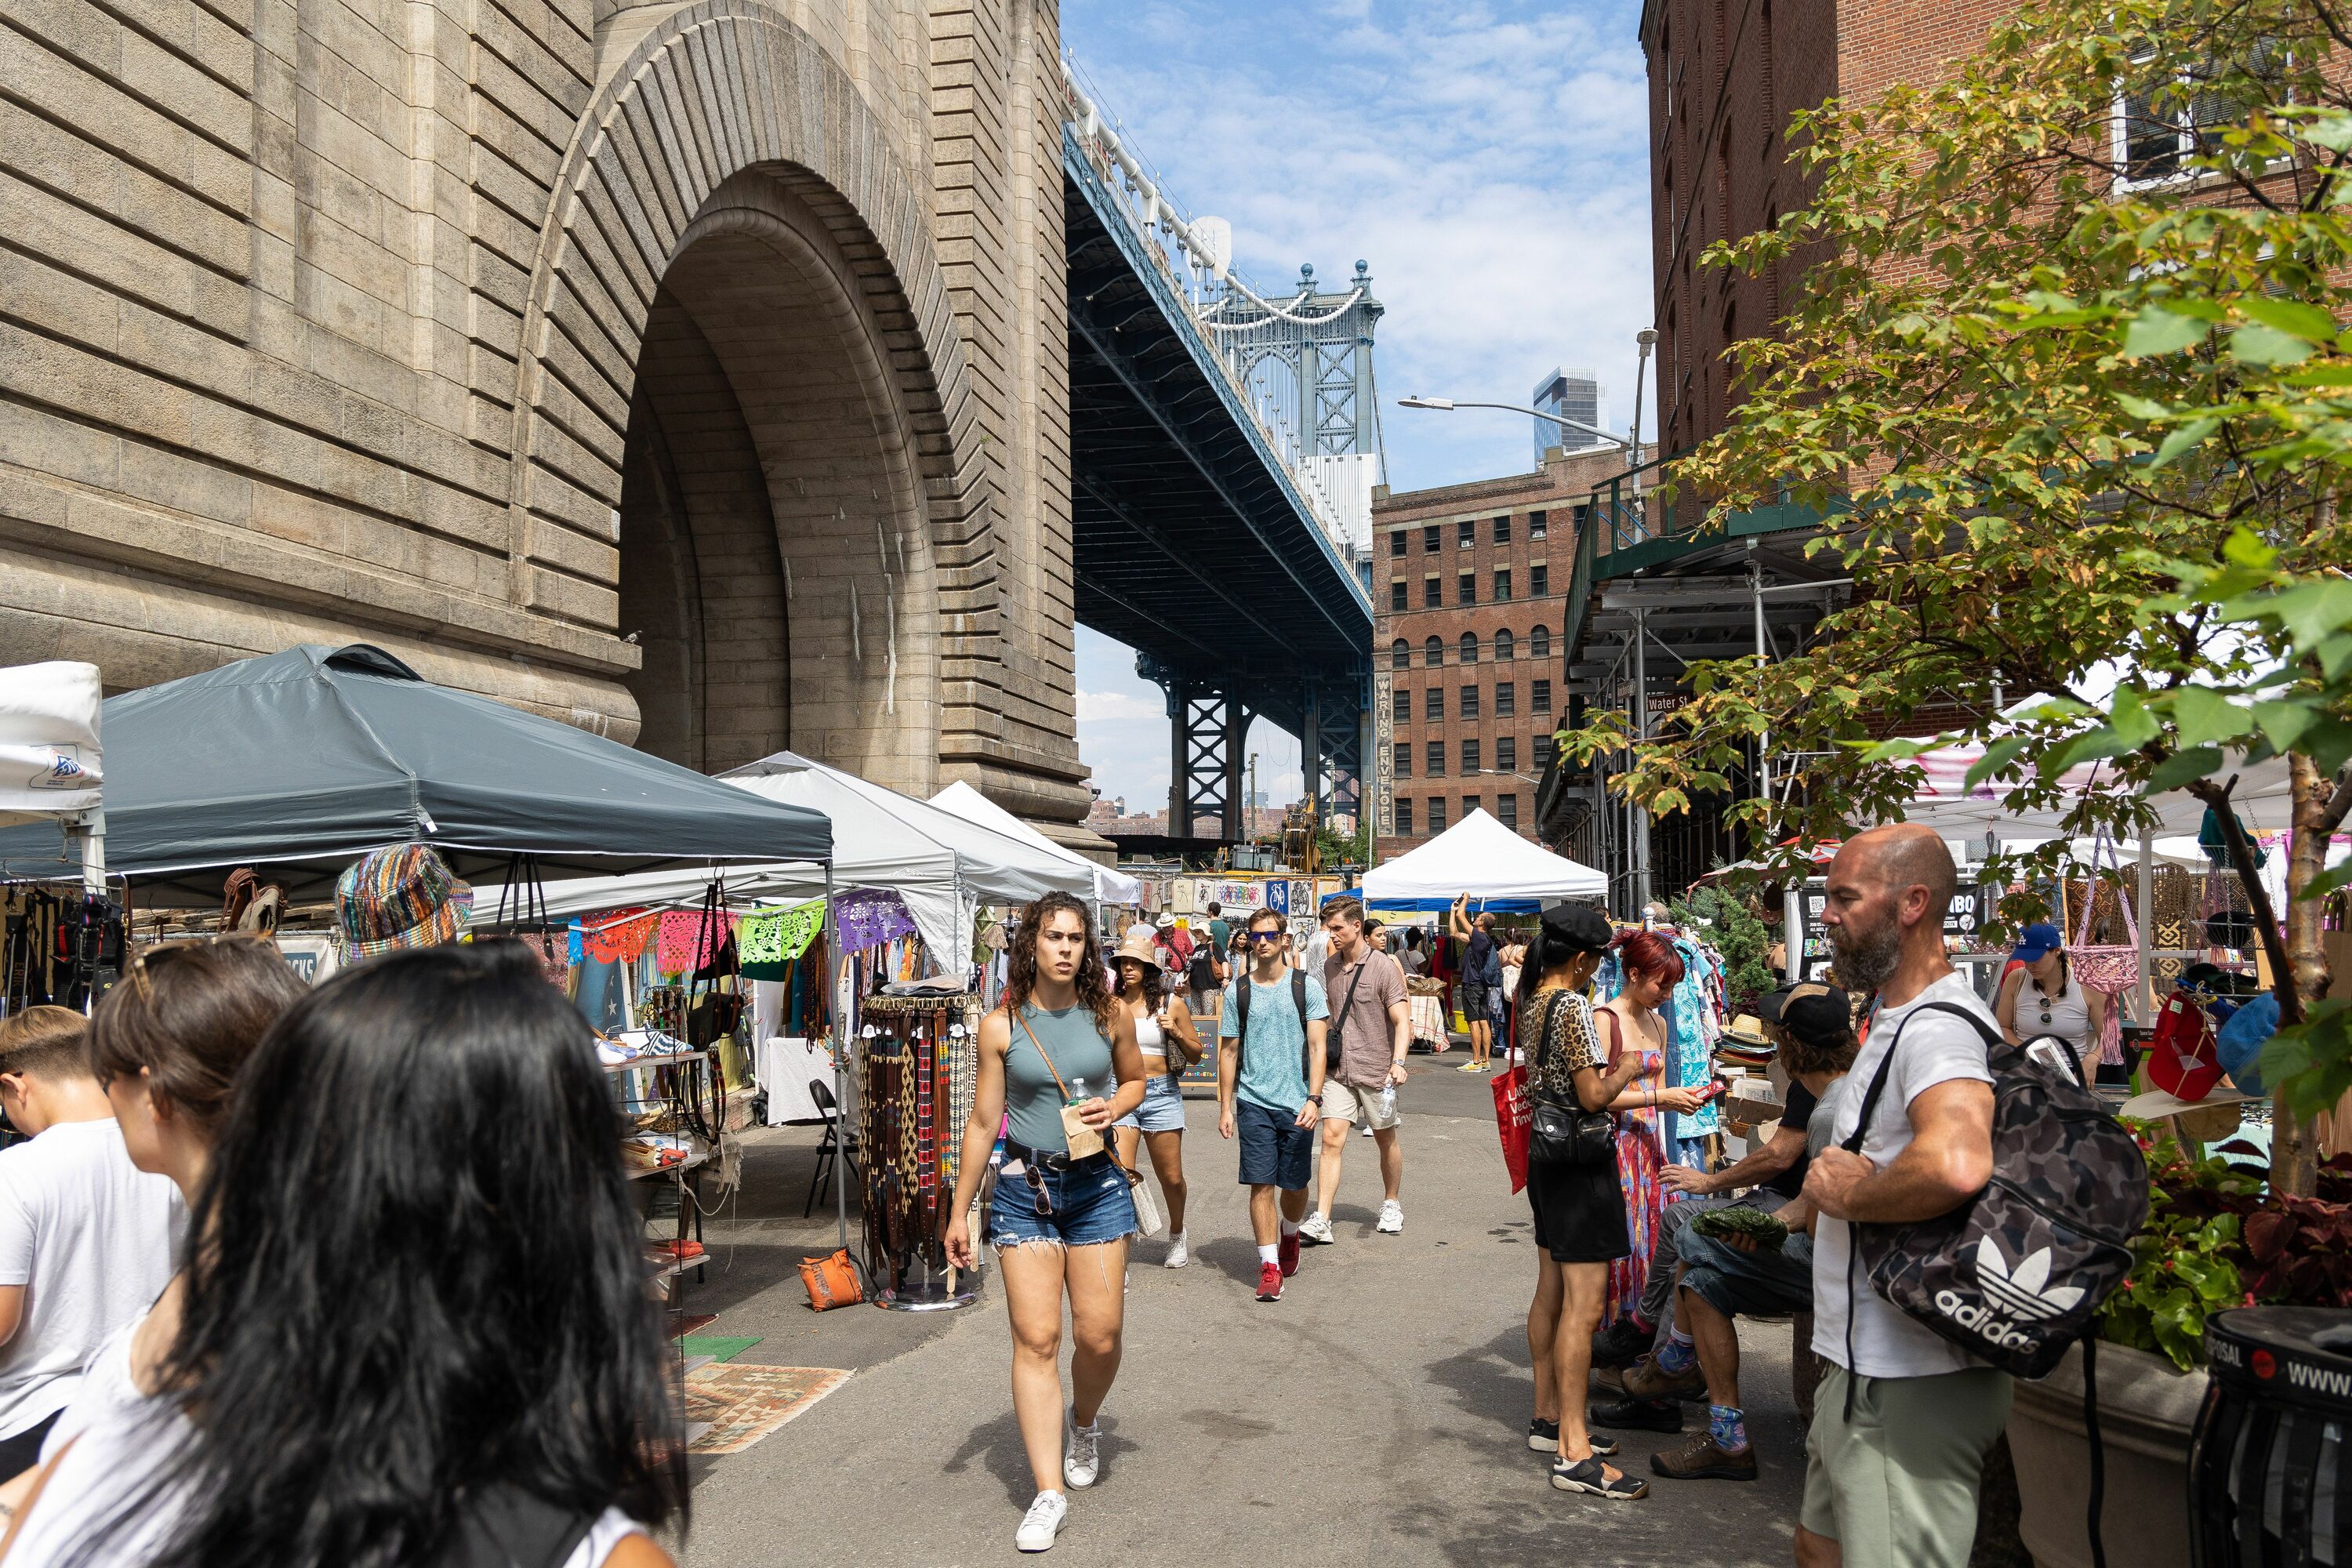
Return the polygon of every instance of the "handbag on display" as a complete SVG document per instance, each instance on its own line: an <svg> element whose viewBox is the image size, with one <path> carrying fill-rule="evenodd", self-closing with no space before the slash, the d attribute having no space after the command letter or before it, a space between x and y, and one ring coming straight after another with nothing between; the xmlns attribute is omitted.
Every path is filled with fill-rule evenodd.
<svg viewBox="0 0 2352 1568"><path fill-rule="evenodd" d="M797 1266L813 1310L821 1312L837 1307L857 1304L864 1300L860 1279L845 1248L822 1258L805 1258Z"/></svg>
<svg viewBox="0 0 2352 1568"><path fill-rule="evenodd" d="M2111 1064L2122 1063L2120 997L2136 989L2141 979L2139 940L2135 913L2112 837L2102 827L2095 842L2092 864L2074 944L2066 952L2074 974L2086 989L2108 997L2097 1044L2100 1061ZM2127 945L2087 945L2102 849L2116 878L2119 902L2130 940Z"/></svg>

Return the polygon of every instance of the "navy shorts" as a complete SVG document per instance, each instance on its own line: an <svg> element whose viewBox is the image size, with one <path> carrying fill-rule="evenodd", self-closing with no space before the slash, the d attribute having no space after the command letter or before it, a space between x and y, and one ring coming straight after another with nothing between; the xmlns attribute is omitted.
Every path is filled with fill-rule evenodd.
<svg viewBox="0 0 2352 1568"><path fill-rule="evenodd" d="M1286 1114L1237 1096L1234 1110L1236 1134L1240 1143L1239 1181L1243 1185L1271 1185L1286 1191L1305 1190L1310 1176L1316 1130L1297 1125L1296 1111Z"/></svg>
<svg viewBox="0 0 2352 1568"><path fill-rule="evenodd" d="M991 1209L988 1242L998 1248L1037 1242L1066 1247L1101 1245L1138 1234L1138 1216L1124 1172L1107 1152L1090 1156L1064 1170L1035 1170L1033 1179L1043 1184L1046 1202L1041 1204L1030 1173L1000 1173Z"/></svg>

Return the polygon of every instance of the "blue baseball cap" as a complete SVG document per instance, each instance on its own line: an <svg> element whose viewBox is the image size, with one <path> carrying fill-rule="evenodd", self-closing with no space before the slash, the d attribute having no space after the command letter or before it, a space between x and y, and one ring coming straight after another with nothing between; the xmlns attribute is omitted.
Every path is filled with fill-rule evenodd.
<svg viewBox="0 0 2352 1568"><path fill-rule="evenodd" d="M2063 944L2062 934L2054 925L2045 922L2037 922L2025 928L2011 957L2017 961L2029 963L2036 962L2052 952L2063 950Z"/></svg>

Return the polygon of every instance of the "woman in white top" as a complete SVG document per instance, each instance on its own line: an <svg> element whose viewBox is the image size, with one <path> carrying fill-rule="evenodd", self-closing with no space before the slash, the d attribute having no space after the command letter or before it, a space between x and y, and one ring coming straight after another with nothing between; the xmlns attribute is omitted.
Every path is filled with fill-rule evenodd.
<svg viewBox="0 0 2352 1568"><path fill-rule="evenodd" d="M643 1529L684 1518L687 1489L684 1434L671 1398L660 1309L647 1289L641 1222L618 1156L620 1127L588 1026L520 942L494 941L394 953L344 971L292 1005L245 1064L193 1205L190 1267L127 1342L110 1348L86 1386L79 1429L53 1439L0 1547L5 1566L268 1563L307 1568L366 1562L455 1568L526 1559L579 1568L671 1568ZM107 1011L135 977L101 1006L92 1048L103 1074L110 1065Z"/></svg>
<svg viewBox="0 0 2352 1568"><path fill-rule="evenodd" d="M2006 1037L2013 1044L2052 1034L2069 1041L2087 1078L2098 1048L2109 998L2088 989L2072 976L2061 933L2053 924L2037 923L2027 927L2011 956L2020 965L2005 974L1995 1001L1995 1013Z"/></svg>
<svg viewBox="0 0 2352 1568"><path fill-rule="evenodd" d="M1114 1123L1119 1163L1137 1170L1139 1144L1149 1149L1166 1205L1171 1243L1163 1266L1180 1269L1190 1262L1185 1220L1188 1188L1181 1162L1185 1117L1180 1076L1204 1055L1190 1009L1179 992L1170 987L1148 944L1129 940L1115 955L1117 1002L1133 1018L1137 1042L1148 1077L1143 1103Z"/></svg>

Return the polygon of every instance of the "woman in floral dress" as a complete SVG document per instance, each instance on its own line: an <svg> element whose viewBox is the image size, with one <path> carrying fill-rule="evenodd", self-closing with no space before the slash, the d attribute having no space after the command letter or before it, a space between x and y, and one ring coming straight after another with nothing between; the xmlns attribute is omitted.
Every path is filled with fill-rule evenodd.
<svg viewBox="0 0 2352 1568"><path fill-rule="evenodd" d="M1661 1011L1684 976L1684 963L1668 940L1645 931L1628 931L1612 942L1624 972L1624 984L1618 995L1595 1013L1601 1042L1612 1067L1628 1049L1641 1054L1641 1071L1612 1104L1618 1113L1619 1174L1625 1196L1631 1255L1612 1264L1603 1326L1636 1306L1645 1284L1664 1199L1661 1173L1665 1163L1661 1111L1692 1114L1701 1104L1699 1091L1664 1083L1670 1026Z"/></svg>

